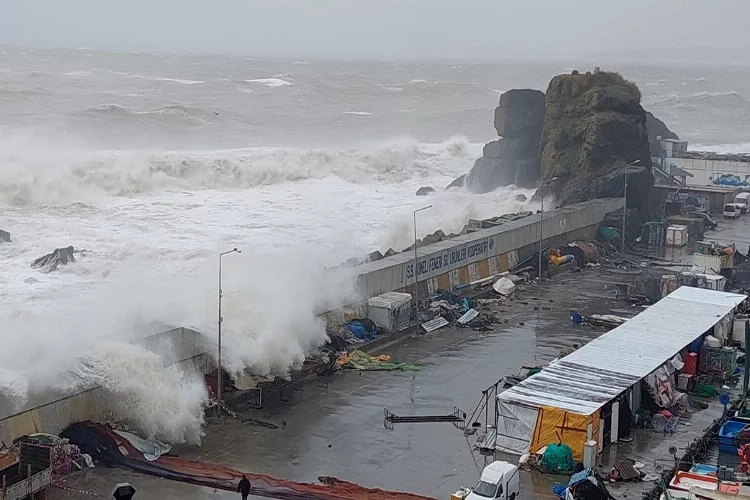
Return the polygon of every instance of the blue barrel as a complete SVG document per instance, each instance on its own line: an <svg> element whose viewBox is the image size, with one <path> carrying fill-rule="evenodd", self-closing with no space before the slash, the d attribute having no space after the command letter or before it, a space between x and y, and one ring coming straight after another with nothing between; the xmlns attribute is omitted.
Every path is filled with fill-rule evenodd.
<svg viewBox="0 0 750 500"><path fill-rule="evenodd" d="M575 311L572 311L571 314L570 319L573 324L581 324L583 318L581 314Z"/></svg>

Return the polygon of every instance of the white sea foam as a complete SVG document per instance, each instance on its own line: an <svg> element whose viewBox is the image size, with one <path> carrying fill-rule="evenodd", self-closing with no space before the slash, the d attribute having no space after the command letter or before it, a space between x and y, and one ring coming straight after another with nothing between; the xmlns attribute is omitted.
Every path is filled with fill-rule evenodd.
<svg viewBox="0 0 750 500"><path fill-rule="evenodd" d="M255 83L262 84L269 87L276 87L289 86L293 85L292 82L286 80L281 78L269 78L253 79L245 80L249 83Z"/></svg>
<svg viewBox="0 0 750 500"><path fill-rule="evenodd" d="M158 77L153 80L157 81L166 82L177 83L185 85L195 85L204 84L207 82L200 80L195 80L181 79L162 77Z"/></svg>
<svg viewBox="0 0 750 500"><path fill-rule="evenodd" d="M315 150L274 148L178 153L90 152L9 134L0 143L3 226L12 230L14 243L0 246L0 302L3 348L0 352L0 406L18 408L48 392L62 393L98 385L104 388L109 399L142 433L175 442L200 440L201 411L206 395L199 375L167 365L174 357L168 345L150 350L130 344L140 333L139 326L155 323L191 327L206 334L205 343L215 353L216 293L216 254L235 245L244 251L224 259L225 366L233 372L248 368L254 373L282 376L301 364L307 352L326 338L316 314L354 300L351 278L346 270L324 271L352 256L360 257L375 249L407 246L412 233L411 212L425 201L414 194L421 185L433 185L438 191L429 199L437 209L421 214L419 236L441 229L447 232L459 230L469 216L493 215L521 208L510 189L475 197L458 189L443 193L441 188L467 169L482 147L458 137L438 144L421 144L406 138L349 150ZM69 245L89 250L73 264L44 275L28 267L32 260L58 246Z"/></svg>
<svg viewBox="0 0 750 500"><path fill-rule="evenodd" d="M700 151L707 151L721 153L750 153L750 142L746 143L736 144L716 144L712 145L694 144L689 145L689 150Z"/></svg>
<svg viewBox="0 0 750 500"><path fill-rule="evenodd" d="M438 145L420 144L408 139L388 142L367 148L335 151L286 148L254 148L237 150L153 153L145 152L86 152L67 149L61 146L49 149L34 139L11 136L0 140L0 150L7 159L0 170L0 206L25 206L93 200L102 195L133 195L170 190L244 188L335 176L352 183L399 182L416 176L451 175L459 169L467 169L474 152L465 139L457 138ZM99 111L124 115L130 112L116 106L108 106ZM159 111L180 116L187 112L180 108Z"/></svg>
<svg viewBox="0 0 750 500"><path fill-rule="evenodd" d="M342 114L356 115L363 116L369 116L373 114L372 112L354 111L344 111L346 112L342 112Z"/></svg>

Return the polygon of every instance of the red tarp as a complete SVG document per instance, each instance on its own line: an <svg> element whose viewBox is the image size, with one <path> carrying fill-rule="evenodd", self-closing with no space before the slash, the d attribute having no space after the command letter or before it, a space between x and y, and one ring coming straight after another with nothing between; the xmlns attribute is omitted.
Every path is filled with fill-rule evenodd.
<svg viewBox="0 0 750 500"><path fill-rule="evenodd" d="M142 454L124 438L106 426L88 421L74 424L63 431L61 435L80 447L82 452L90 454L94 459L108 466L114 466L141 473L234 492L243 473L252 483L252 494L286 500L435 500L430 497L407 493L368 488L356 484L330 477L318 477L323 484L302 483L274 478L268 475L245 472L219 465L189 460L171 456L162 456L152 462L146 461Z"/></svg>

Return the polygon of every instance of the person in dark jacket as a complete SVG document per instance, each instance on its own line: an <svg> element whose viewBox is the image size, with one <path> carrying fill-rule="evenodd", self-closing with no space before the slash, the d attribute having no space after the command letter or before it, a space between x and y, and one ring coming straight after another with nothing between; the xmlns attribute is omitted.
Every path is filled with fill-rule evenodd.
<svg viewBox="0 0 750 500"><path fill-rule="evenodd" d="M248 497L251 490L251 482L247 479L245 475L243 475L239 483L237 488L237 492L241 494L243 500L247 500Z"/></svg>

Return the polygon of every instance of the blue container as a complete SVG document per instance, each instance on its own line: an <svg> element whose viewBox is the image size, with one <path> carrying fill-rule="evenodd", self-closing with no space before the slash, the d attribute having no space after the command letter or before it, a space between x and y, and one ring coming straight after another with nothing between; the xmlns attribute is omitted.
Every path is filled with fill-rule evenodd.
<svg viewBox="0 0 750 500"><path fill-rule="evenodd" d="M580 313L573 311L571 314L570 318L572 323L575 324L581 324L582 322L582 316Z"/></svg>
<svg viewBox="0 0 750 500"><path fill-rule="evenodd" d="M729 420L723 424L719 431L719 450L723 452L732 453L736 453L738 449L738 444L735 439L736 435L740 433L748 424L747 422Z"/></svg>
<svg viewBox="0 0 750 500"><path fill-rule="evenodd" d="M716 474L718 470L718 467L699 463L693 465L690 471L699 474L703 475Z"/></svg>

